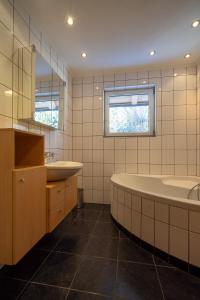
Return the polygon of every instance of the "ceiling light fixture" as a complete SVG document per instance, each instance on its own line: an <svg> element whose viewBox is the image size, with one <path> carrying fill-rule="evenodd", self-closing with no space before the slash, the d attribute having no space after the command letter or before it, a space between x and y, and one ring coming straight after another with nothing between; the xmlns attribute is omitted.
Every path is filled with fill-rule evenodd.
<svg viewBox="0 0 200 300"><path fill-rule="evenodd" d="M150 54L149 52L150 56L154 56L156 53L156 51L155 50L151 50L153 51L150 51Z"/></svg>
<svg viewBox="0 0 200 300"><path fill-rule="evenodd" d="M193 20L192 27L194 28L198 27L200 25L200 21L199 20L195 20L194 22Z"/></svg>
<svg viewBox="0 0 200 300"><path fill-rule="evenodd" d="M67 21L68 25L72 26L74 22L74 20L72 16L68 16L67 19Z"/></svg>
<svg viewBox="0 0 200 300"><path fill-rule="evenodd" d="M175 77L179 74L176 73L174 73L174 77Z"/></svg>
<svg viewBox="0 0 200 300"><path fill-rule="evenodd" d="M3 92L5 93L4 94L7 96L12 96L13 93L12 90L7 90Z"/></svg>
<svg viewBox="0 0 200 300"><path fill-rule="evenodd" d="M81 54L82 58L86 58L87 56L86 52L82 52Z"/></svg>
<svg viewBox="0 0 200 300"><path fill-rule="evenodd" d="M190 58L191 55L189 53L184 56L186 58Z"/></svg>

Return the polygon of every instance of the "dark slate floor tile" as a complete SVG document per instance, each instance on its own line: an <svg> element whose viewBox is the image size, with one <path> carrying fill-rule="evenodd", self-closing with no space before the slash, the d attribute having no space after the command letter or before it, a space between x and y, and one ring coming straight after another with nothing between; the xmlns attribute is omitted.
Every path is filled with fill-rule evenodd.
<svg viewBox="0 0 200 300"><path fill-rule="evenodd" d="M34 282L50 284L50 285L54 285L62 287L69 287L70 284L80 263L81 259L81 257L77 255L73 255L64 253L53 252L48 258L42 267L33 279L32 281Z"/></svg>
<svg viewBox="0 0 200 300"><path fill-rule="evenodd" d="M97 210L93 210L91 209L83 210L81 209L77 211L77 219L82 219L86 221L96 221L99 216L101 212Z"/></svg>
<svg viewBox="0 0 200 300"><path fill-rule="evenodd" d="M43 250L33 249L20 260L16 265L10 266L6 266L1 270L0 271L0 276L2 275L25 280L29 280L31 278L47 256L49 252Z"/></svg>
<svg viewBox="0 0 200 300"><path fill-rule="evenodd" d="M129 238L124 232L120 230L120 238L122 239L126 238L125 239Z"/></svg>
<svg viewBox="0 0 200 300"><path fill-rule="evenodd" d="M163 290L164 292L165 300L175 300L179 299L184 300L199 300L200 298L200 279L199 279L188 274L187 273L177 269L157 267L158 272Z"/></svg>
<svg viewBox="0 0 200 300"><path fill-rule="evenodd" d="M20 300L61 300L65 300L68 291L65 289L55 287L47 286L31 283L26 289L23 294L20 298Z"/></svg>
<svg viewBox="0 0 200 300"><path fill-rule="evenodd" d="M101 257L117 259L118 247L118 238L102 237L95 237L93 236L89 241L89 243L84 252L84 254L85 254L89 256L97 256Z"/></svg>
<svg viewBox="0 0 200 300"><path fill-rule="evenodd" d="M103 210L110 211L111 211L111 205L109 204L104 204Z"/></svg>
<svg viewBox="0 0 200 300"><path fill-rule="evenodd" d="M64 236L55 249L55 251L68 252L76 254L82 254L86 248L89 239L89 235L72 235L68 234Z"/></svg>
<svg viewBox="0 0 200 300"><path fill-rule="evenodd" d="M94 233L93 231L93 235L100 236L106 236L115 237L119 237L119 231L116 226L112 223L109 223L97 222L95 228Z"/></svg>
<svg viewBox="0 0 200 300"><path fill-rule="evenodd" d="M73 283L72 288L79 290L81 290L108 295L112 295L113 290L115 281L116 271L116 261L104 259L90 258L86 258L81 266L79 271L75 278L74 282Z"/></svg>
<svg viewBox="0 0 200 300"><path fill-rule="evenodd" d="M89 234L93 231L95 223L94 221L76 220L74 222L69 224L65 224L65 225L61 227L60 225L59 230L62 230L62 233L65 234L69 234L78 235L85 234L83 235Z"/></svg>
<svg viewBox="0 0 200 300"><path fill-rule="evenodd" d="M0 299L5 300L12 300L16 299L25 286L26 285L26 281L17 280L10 278L0 278Z"/></svg>
<svg viewBox="0 0 200 300"><path fill-rule="evenodd" d="M154 266L125 262L119 262L117 275L117 279L115 289L115 295L124 300L142 300L146 299L151 300L163 300L161 289L158 281L156 271Z"/></svg>
<svg viewBox="0 0 200 300"><path fill-rule="evenodd" d="M68 294L67 300L111 300L111 298L109 297L98 295L93 294L84 292L72 291L70 291L69 296Z"/></svg>
<svg viewBox="0 0 200 300"><path fill-rule="evenodd" d="M112 222L112 220L111 215L109 210L103 210L100 214L98 221L101 222Z"/></svg>
<svg viewBox="0 0 200 300"><path fill-rule="evenodd" d="M89 209L98 210L102 210L106 207L105 206L104 204L92 203L84 203L83 209Z"/></svg>
<svg viewBox="0 0 200 300"><path fill-rule="evenodd" d="M153 264L153 260L152 255L151 253L145 250L141 247L140 247L132 241L129 239L120 239L119 242L119 254L118 259L120 260L124 260L137 262Z"/></svg>
<svg viewBox="0 0 200 300"><path fill-rule="evenodd" d="M55 246L61 238L59 234L58 236L57 234L53 232L48 234L47 234L36 244L34 248L41 249L49 251L51 251Z"/></svg>

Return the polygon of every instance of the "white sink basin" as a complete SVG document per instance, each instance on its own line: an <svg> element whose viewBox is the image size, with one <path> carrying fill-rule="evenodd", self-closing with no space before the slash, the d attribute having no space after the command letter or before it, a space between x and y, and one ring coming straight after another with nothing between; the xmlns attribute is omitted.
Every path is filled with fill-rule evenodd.
<svg viewBox="0 0 200 300"><path fill-rule="evenodd" d="M47 168L47 181L57 181L66 179L71 176L75 175L81 168L82 170L83 165L82 163L69 161L57 161L55 162L54 162L46 164L45 165Z"/></svg>

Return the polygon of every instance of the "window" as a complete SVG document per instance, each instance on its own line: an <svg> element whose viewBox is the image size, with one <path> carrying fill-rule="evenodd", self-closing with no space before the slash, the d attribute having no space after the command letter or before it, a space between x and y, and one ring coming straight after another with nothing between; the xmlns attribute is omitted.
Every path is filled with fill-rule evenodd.
<svg viewBox="0 0 200 300"><path fill-rule="evenodd" d="M155 86L138 86L138 87L119 89L109 89L105 90L104 120L105 136L125 136L134 135L138 136L140 135L149 136L155 134Z"/></svg>
<svg viewBox="0 0 200 300"><path fill-rule="evenodd" d="M59 113L60 105L59 101L60 97L59 92L40 92L42 91L35 93L35 110L34 117L35 121L46 124L47 125L55 127L53 128L58 128L59 126Z"/></svg>

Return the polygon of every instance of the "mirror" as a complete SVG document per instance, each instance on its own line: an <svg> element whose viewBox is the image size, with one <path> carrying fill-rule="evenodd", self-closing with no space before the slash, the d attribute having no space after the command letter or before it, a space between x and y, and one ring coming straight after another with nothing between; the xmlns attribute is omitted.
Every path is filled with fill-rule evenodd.
<svg viewBox="0 0 200 300"><path fill-rule="evenodd" d="M52 128L58 129L62 129L63 125L63 118L64 96L64 88L66 84L53 69L47 62L39 53L33 45L33 70L35 74L34 84L35 90L34 88L33 103L33 110L32 117L35 123L36 122Z"/></svg>

